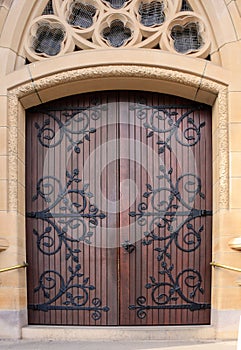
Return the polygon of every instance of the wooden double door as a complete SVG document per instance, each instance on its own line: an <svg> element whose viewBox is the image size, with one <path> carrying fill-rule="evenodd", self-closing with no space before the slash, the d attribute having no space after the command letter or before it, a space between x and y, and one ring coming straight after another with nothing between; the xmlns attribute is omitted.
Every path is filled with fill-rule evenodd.
<svg viewBox="0 0 241 350"><path fill-rule="evenodd" d="M62 325L160 325L209 324L210 317L211 207L211 112L210 107L172 96L145 92L107 91L68 97L30 109L27 114L26 133L27 137L26 152L26 204L28 279L28 307L30 324Z"/></svg>

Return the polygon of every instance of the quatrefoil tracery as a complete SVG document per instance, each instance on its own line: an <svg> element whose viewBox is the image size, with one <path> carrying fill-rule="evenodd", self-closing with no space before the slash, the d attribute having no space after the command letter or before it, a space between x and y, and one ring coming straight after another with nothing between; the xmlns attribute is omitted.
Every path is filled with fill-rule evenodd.
<svg viewBox="0 0 241 350"><path fill-rule="evenodd" d="M74 51L75 46L79 49L112 48L133 47L144 48L151 48L171 51L172 53L187 54L196 57L206 58L209 54L211 41L208 34L208 24L200 15L195 13L186 1L176 0L92 0L53 0L48 3L42 15L34 19L30 25L27 34L28 38L25 48L26 54L29 61L40 60Z"/></svg>

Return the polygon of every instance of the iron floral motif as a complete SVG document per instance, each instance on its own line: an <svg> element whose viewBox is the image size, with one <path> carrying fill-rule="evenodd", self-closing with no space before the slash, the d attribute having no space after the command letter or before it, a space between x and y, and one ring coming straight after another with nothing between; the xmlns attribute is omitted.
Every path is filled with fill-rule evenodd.
<svg viewBox="0 0 241 350"><path fill-rule="evenodd" d="M91 243L90 239L93 235L93 229L98 225L98 221L103 219L107 216L99 210L94 204L91 204L89 200L93 197L92 193L87 191L89 184L84 184L81 189L77 188L72 188L73 183L78 184L83 180L78 178L79 170L74 168L72 175L66 171L67 182L64 188L59 179L53 176L45 176L38 181L37 186L37 192L32 199L34 201L41 197L48 204L47 208L40 211L27 213L27 217L43 220L48 225L41 235L34 229L34 233L37 237L37 245L39 250L46 255L54 255L60 250L63 243L67 248L66 261L71 257L77 264L79 260L78 255L80 248L73 248L73 243L83 242L89 244ZM59 239L56 245L56 237ZM53 235L55 231L58 235Z"/></svg>
<svg viewBox="0 0 241 350"><path fill-rule="evenodd" d="M182 271L174 278L172 272L174 268L173 264L168 267L167 266L166 262L163 261L161 265L163 269L158 273L163 276L163 281L159 282L154 278L156 277L150 276L150 282L145 285L145 288L151 290L151 295L154 305L146 305L146 298L143 296L138 297L136 301L137 305L130 305L128 310L137 310L137 314L138 318L143 319L146 317L146 311L152 309L150 310L159 309L188 309L192 311L204 309L210 309L211 305L207 303L200 303L194 301L197 292L202 294L205 292L201 286L202 280L200 272L194 269L187 268ZM188 295L184 294L181 288L182 281L189 291ZM180 299L184 300L187 303L183 304L175 304ZM167 276L169 281L164 281L164 276Z"/></svg>
<svg viewBox="0 0 241 350"><path fill-rule="evenodd" d="M137 219L137 224L142 227L147 225L147 229L142 240L142 245L147 246L157 241L162 243L153 250L157 251L157 263L162 265L158 273L163 277L158 279L150 275L150 280L144 287L151 292L152 303L149 305L145 296L139 296L136 300L136 305L130 305L128 310L137 310L137 318L144 319L148 310L169 309L187 309L191 311L211 308L210 304L197 302L195 298L199 292L203 294L201 273L194 268L185 268L174 277L174 265L170 262L169 268L166 261L171 260L170 247L174 243L177 248L186 253L190 253L198 249L201 243L201 234L204 229L203 224L197 229L192 222L197 218L212 215L212 211L195 208L195 201L198 196L204 200L205 196L202 192L201 180L195 173L189 172L183 174L173 181L172 177L173 169L166 170L165 166L160 166L160 172L157 176L159 185L154 188L150 183L146 184L146 191L142 194L146 200L139 203L136 211L129 212L130 216ZM201 140L201 129L205 126L205 122L197 123L192 116L193 112L203 109L203 105L195 106L174 105L170 106L148 106L143 98L129 108L135 112L137 118L144 121L143 126L147 131L147 138L151 138L155 133L159 138L157 142L159 155L168 150L172 152L171 143L178 144L183 147L193 147Z"/></svg>
<svg viewBox="0 0 241 350"><path fill-rule="evenodd" d="M37 108L32 109L33 112L40 112L47 116L44 120L42 125L36 122L35 125L36 129L38 130L37 137L41 145L48 148L54 148L59 145L60 145L64 138L69 142L69 146L67 148L67 152L73 149L76 154L80 153L80 145L83 144L84 140L90 141L90 134L97 132L94 127L90 127L91 120L96 121L100 118L102 111L107 110L107 106L99 104L98 101L94 101L93 105L86 107L74 107L69 111L70 107L62 108L58 107L58 111L61 110L61 116L66 117L64 122L54 114L54 110L45 108L44 110ZM58 128L56 133L55 128Z"/></svg>
<svg viewBox="0 0 241 350"><path fill-rule="evenodd" d="M158 140L157 143L159 147L158 152L159 154L164 153L166 149L172 152L171 141L174 137L176 142L182 146L188 147L195 146L200 141L201 133L201 128L205 127L205 122L197 124L191 116L192 113L198 110L202 110L204 108L202 105L194 106L175 105L167 106L169 105L149 106L144 101L140 101L130 106L130 110L136 111L137 118L144 121L143 125L148 131L147 137L152 137L156 133L164 138ZM174 109L187 109L187 111L181 114ZM187 126L182 130L180 129L186 119Z"/></svg>
<svg viewBox="0 0 241 350"><path fill-rule="evenodd" d="M146 225L148 218L152 218L148 226L148 230L144 234L145 238L141 241L143 245L149 245L154 241L159 241L164 242L163 247L153 249L159 253L156 259L163 260L165 256L170 259L171 257L168 250L173 241L178 249L187 252L191 252L197 249L201 243L201 233L204 229L201 225L197 231L191 223L195 218L204 216L211 215L212 211L200 210L193 207L196 195L204 199L205 197L201 190L201 180L197 175L189 173L180 176L174 184L171 177L172 171L172 167L167 173L164 166L160 166L160 175L156 176L159 180L164 181L164 185L158 188L153 189L150 184L146 184L147 190L143 195L144 198L150 198L151 211L148 210L148 204L144 202L139 203L137 212L133 211L129 213L130 216L137 218L137 223L142 227ZM183 237L183 242L186 246L180 245L179 240L179 234L185 226L187 231ZM158 230L158 234L154 233Z"/></svg>
<svg viewBox="0 0 241 350"><path fill-rule="evenodd" d="M52 270L43 271L39 279L39 285L34 289L34 293L42 291L46 302L41 304L29 304L30 309L42 311L46 312L50 310L80 310L93 312L91 316L95 321L99 320L101 317L101 312L107 312L111 309L107 306L102 306L102 301L98 298L93 298L91 302L92 306L87 306L90 296L90 292L96 289L95 286L89 284L89 277L84 277L84 274L80 272L81 265L77 264L74 270L70 265L68 269L70 273L67 283L64 279L59 272ZM60 301L65 297L67 299L59 305L55 305ZM57 294L55 290L58 285L59 287ZM78 282L80 278L83 278L82 282Z"/></svg>

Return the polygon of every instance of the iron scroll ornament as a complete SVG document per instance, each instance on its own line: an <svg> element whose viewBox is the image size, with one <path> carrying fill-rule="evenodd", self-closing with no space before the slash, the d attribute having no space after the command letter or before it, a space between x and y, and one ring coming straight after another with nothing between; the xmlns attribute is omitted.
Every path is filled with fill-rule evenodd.
<svg viewBox="0 0 241 350"><path fill-rule="evenodd" d="M199 217L208 216L212 215L212 211L198 209L192 207L197 195L203 199L206 197L201 191L201 180L197 175L188 173L180 176L174 184L171 177L172 172L172 168L167 172L164 166L160 166L160 173L157 178L165 181L166 186L162 186L154 190L150 184L146 184L147 190L143 195L145 199L149 198L151 206L151 211L148 207L147 203L143 201L139 203L137 212L133 211L129 213L130 216L137 219L137 224L142 227L147 224L147 219L151 218L150 222L148 225L149 230L144 232L145 237L142 241L142 245L149 245L154 241L160 241L164 243L163 248L154 248L158 253L157 259L160 261L166 257L170 259L171 257L168 251L173 241L177 248L185 252L191 252L195 250L200 246L201 240L201 233L205 227L200 226L198 230L195 229L191 221ZM187 231L183 238L184 246L179 243L179 238L181 230L186 227ZM182 196L180 189L181 185L187 194ZM158 234L154 233L158 230ZM178 223L175 222L179 219Z"/></svg>
<svg viewBox="0 0 241 350"><path fill-rule="evenodd" d="M161 277L160 281L155 276L150 276L150 280L144 287L151 292L151 305L147 304L147 299L144 295L137 297L135 305L129 305L129 310L136 310L138 318L145 319L148 310L173 309L187 309L191 311L211 309L210 303L194 301L198 293L203 294L201 273L194 268L185 268L174 277L173 273L175 266L171 262L168 268L167 260L171 261L170 248L174 241L177 248L185 253L192 253L200 247L202 233L204 229L203 225L196 229L192 222L197 218L212 215L212 211L194 208L195 199L198 195L202 199L206 198L202 191L201 179L195 173L185 173L178 177L175 183L172 179L173 168L167 169L161 165L157 177L160 182L160 186L154 189L150 183L146 184L146 190L143 194L144 200L139 203L136 210L129 213L130 217L135 218L139 226L143 227L149 225L142 241L143 246L148 246L155 241L162 242L162 246L153 249L157 252L157 263L162 265L158 273ZM144 121L143 126L147 131L147 139L156 134L159 138L157 142L159 155L167 151L172 152L171 140L183 147L194 147L201 140L201 129L205 127L205 122L197 123L192 116L193 111L205 109L203 105L189 106L174 105L170 106L148 106L144 98L131 106L130 110L134 111L137 118ZM175 110L185 109L180 113ZM186 293L181 289L185 286ZM182 245L178 242L182 238ZM186 127L181 125L185 122ZM180 233L184 231L184 236Z"/></svg>
<svg viewBox="0 0 241 350"><path fill-rule="evenodd" d="M171 142L173 138L180 146L187 147L191 147L196 145L200 141L201 135L201 130L205 125L205 121L199 124L195 122L192 115L195 111L199 111L205 109L205 105L195 105L191 106L181 105L169 105L147 106L145 99L144 99L130 106L130 110L135 112L138 119L143 120L143 127L148 131L147 136L149 138L156 134L164 139L160 139L156 142L158 146L158 154L164 153L167 150L172 151ZM182 132L181 128L186 120L187 125ZM186 112L176 112L177 108L181 111L183 108Z"/></svg>
<svg viewBox="0 0 241 350"><path fill-rule="evenodd" d="M71 109L68 107L48 108L42 109L38 107L30 109L32 113L36 112L43 113L45 117L41 126L38 122L35 123L35 127L38 131L37 136L39 142L43 147L50 148L54 148L61 144L64 139L65 138L69 144L67 147L67 151L73 151L78 154L81 150L80 146L85 141L83 140L90 141L90 135L96 132L96 128L90 126L91 120L96 121L101 117L101 113L107 110L107 105L101 103L97 100L93 100L89 107L74 107ZM62 119L56 116L55 111L60 111ZM65 121L61 120L65 117Z"/></svg>
<svg viewBox="0 0 241 350"><path fill-rule="evenodd" d="M65 187L61 184L60 180L53 176L46 176L40 179L37 184L37 192L32 199L34 201L41 197L48 204L47 208L37 212L31 212L27 213L27 217L44 221L47 225L43 233L39 234L34 228L33 232L37 237L37 246L39 251L45 255L54 255L61 250L62 245L65 245L66 251L66 261L71 258L75 264L75 269L71 266L67 267L70 275L65 283L64 277L57 271L49 269L43 272L40 277L38 286L33 290L36 294L42 292L46 302L38 304L29 304L29 309L47 312L50 310L79 310L92 312L91 317L96 321L101 318L101 312L107 312L111 309L107 306L103 306L100 298L94 297L89 306L90 292L95 290L95 286L89 284L89 277L85 277L80 271L81 267L78 254L82 251L78 247L79 242L91 243L90 239L93 235L93 231L88 231L87 226L87 222L90 229L94 229L98 224L99 220L102 220L107 216L94 205L89 203L89 199L93 197L92 193L87 191L89 184L84 184L82 188L73 188L73 184L78 185L82 180L78 178L79 170L75 168L72 173L66 172L67 181ZM70 199L73 194L81 199L72 202ZM73 237L73 230L77 230L76 238ZM57 292L55 290L57 285L61 286ZM59 300L63 303L60 305L55 305ZM72 236L68 235L68 231L72 232ZM56 245L56 238L58 241ZM66 300L62 301L64 297Z"/></svg>
<svg viewBox="0 0 241 350"><path fill-rule="evenodd" d="M197 231L191 221L199 217L212 215L212 211L191 208L197 195L204 199L205 197L201 190L201 181L195 174L185 174L179 177L174 185L171 179L172 168L167 173L162 165L160 168L161 174L157 178L165 179L169 187L161 187L154 190L150 184L147 184L147 190L143 195L144 198L150 198L152 211L148 211L148 204L142 201L138 206L138 212L129 212L130 217L137 218L137 224L143 226L147 224L147 218L152 218L149 224L149 231L144 232L145 237L142 241L143 246L147 246L156 241L163 242L162 247L153 248L158 252L156 261L161 262L162 269L158 272L163 278L162 282L157 282L155 277L150 276L150 282L145 285L146 289L151 290L152 305L147 305L146 297L140 295L136 300L136 305L129 305L129 310L136 310L138 318L142 319L146 317L146 311L150 310L167 309L188 309L191 311L210 309L211 305L208 303L199 303L194 300L197 292L203 294L202 279L200 272L193 268L187 268L177 274L175 279L171 272L175 269L172 263L168 268L166 260L171 260L171 256L169 249L174 241L176 247L186 253L190 253L198 249L201 243L201 234L204 229L201 225ZM184 181L184 188L188 193L187 199L183 198L179 190L179 183ZM180 285L185 285L190 291L188 296L183 293ZM186 228L183 238L183 246L179 242L179 238L181 231ZM157 195L161 198L169 198L156 203L154 202ZM184 218L175 228L174 224L177 218ZM176 304L180 299L186 303ZM164 280L166 275L170 281ZM179 210L179 206L186 211ZM185 184L185 177L187 179Z"/></svg>
<svg viewBox="0 0 241 350"><path fill-rule="evenodd" d="M90 239L93 235L93 230L98 224L98 220L102 220L107 216L101 212L94 204L91 204L89 200L93 197L92 193L87 191L89 184L84 184L82 188L71 188L72 184L79 184L82 180L78 178L79 170L74 169L72 174L66 171L67 181L65 187L61 184L60 180L53 176L46 176L40 179L37 184L37 192L32 199L34 201L40 197L49 204L47 208L40 211L26 213L27 217L42 220L48 224L43 233L39 234L36 230L33 231L37 238L37 245L39 250L44 254L49 255L53 255L60 251L62 244L64 244L68 252L66 255L66 261L71 257L74 262L79 263L78 253L81 251L77 248L73 249L73 243L83 242L87 244L91 243ZM57 245L54 239L55 235L51 236L54 231L57 233L58 241ZM71 201L73 194L78 199ZM68 235L69 230L72 234Z"/></svg>
<svg viewBox="0 0 241 350"><path fill-rule="evenodd" d="M172 272L174 268L173 264L167 267L167 263L163 261L161 265L163 269L158 272L163 276L166 275L170 281L157 282L154 276L150 276L150 282L145 285L145 288L151 290L151 297L154 305L147 305L146 297L142 296L138 297L136 301L136 305L130 305L128 310L136 310L138 318L143 319L146 317L146 311L150 310L171 309L187 309L191 311L210 309L211 305L208 303L199 303L194 301L197 292L204 293L204 291L201 286L202 280L200 272L194 269L185 269L179 273L176 278L173 277ZM182 282L189 291L189 295L184 294L181 288ZM180 299L184 301L184 304L176 304Z"/></svg>
<svg viewBox="0 0 241 350"><path fill-rule="evenodd" d="M44 176L38 180L36 187L36 194L32 197L32 201L43 201L44 205L42 210L26 213L27 218L43 221L44 232L40 232L34 229L33 233L37 238L36 242L39 252L48 256L54 256L63 249L65 253L65 260L73 260L73 266L69 266L66 274L50 269L43 271L39 278L38 285L33 291L44 298L44 302L35 303L28 305L29 309L46 312L52 310L74 310L89 311L93 320L98 321L101 317L103 312L108 312L111 308L102 305L102 300L97 295L96 287L90 283L90 277L86 277L81 271L79 255L80 251L79 243L91 244L91 239L94 234L95 228L99 225L99 221L105 219L106 215L92 202L93 194L89 189L89 184L83 182L79 177L79 169L77 168L70 172L66 171L65 183L55 176L51 175ZM56 148L65 138L67 142L67 152L72 150L78 155L81 150L80 146L85 141L90 141L90 134L96 133L96 129L90 126L91 120L96 121L101 117L101 112L107 109L105 105L100 105L98 100L92 100L90 107L76 107L71 109L67 107L58 107L60 118L55 115L55 109L31 109L44 114L43 124L35 123L38 140L41 146L48 148ZM90 297L93 292L94 297Z"/></svg>
<svg viewBox="0 0 241 350"><path fill-rule="evenodd" d="M29 304L29 309L42 311L46 312L50 310L79 310L92 312L91 317L96 321L101 318L101 312L107 312L111 309L107 306L102 306L102 303L100 299L96 297L91 300L90 307L88 304L90 296L90 292L96 289L95 286L89 284L89 277L84 277L84 274L80 272L81 265L77 264L74 270L70 265L68 269L70 273L67 283L64 279L59 272L52 270L47 270L42 273L39 279L39 285L34 290L34 292L42 291L45 299L45 303L39 304ZM55 304L59 300L63 300L63 298L67 299L60 306ZM56 294L57 279L58 280L59 289ZM78 282L80 278L83 278L82 282Z"/></svg>

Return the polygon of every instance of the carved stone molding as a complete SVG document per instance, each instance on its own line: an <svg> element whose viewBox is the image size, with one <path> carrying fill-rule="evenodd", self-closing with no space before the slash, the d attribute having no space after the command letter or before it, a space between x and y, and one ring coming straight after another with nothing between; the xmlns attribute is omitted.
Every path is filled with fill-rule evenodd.
<svg viewBox="0 0 241 350"><path fill-rule="evenodd" d="M9 165L9 179L8 198L9 210L17 210L18 176L18 132L17 128L18 112L18 106L22 98L36 92L41 94L41 90L45 90L58 85L59 89L67 83L78 81L89 81L93 80L93 91L94 89L94 80L104 78L133 78L146 79L177 83L178 85L192 87L216 94L218 99L219 129L220 133L219 142L219 199L218 207L223 208L228 208L229 202L229 188L228 175L229 171L228 138L228 120L227 97L227 90L226 86L214 82L208 79L202 79L195 75L185 73L167 69L147 66L123 65L113 65L109 66L101 66L67 71L42 78L30 83L24 84L10 91L8 98L8 111L9 135L8 139Z"/></svg>
<svg viewBox="0 0 241 350"><path fill-rule="evenodd" d="M228 93L227 89L221 89L218 95L218 115L219 121L218 119L219 135L218 145L219 153L219 208L229 208L229 151L228 147L229 143L228 134L228 118L227 103Z"/></svg>

